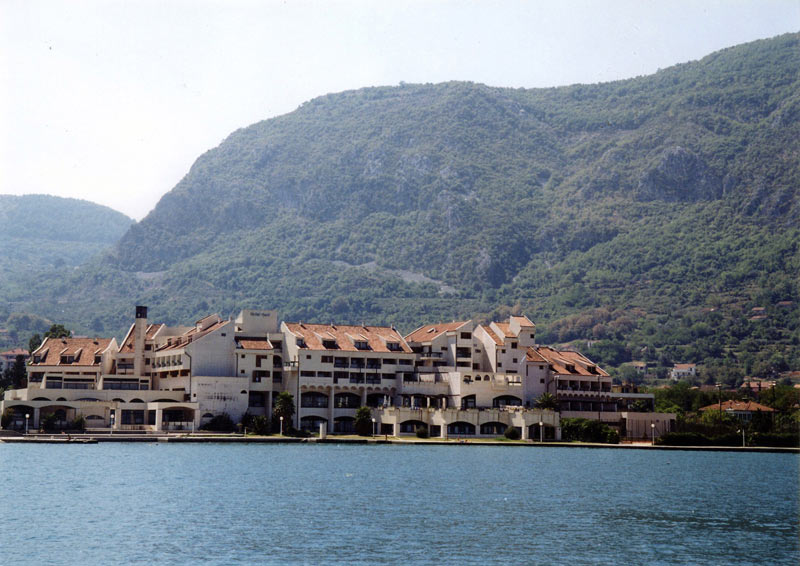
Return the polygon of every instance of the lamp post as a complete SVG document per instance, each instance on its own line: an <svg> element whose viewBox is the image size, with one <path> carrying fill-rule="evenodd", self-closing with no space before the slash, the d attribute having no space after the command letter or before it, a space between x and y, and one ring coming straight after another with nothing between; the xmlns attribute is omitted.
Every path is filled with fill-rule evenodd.
<svg viewBox="0 0 800 566"><path fill-rule="evenodd" d="M655 424L656 423L652 423L650 424L651 428L651 442L653 446L654 444Z"/></svg>
<svg viewBox="0 0 800 566"><path fill-rule="evenodd" d="M746 446L745 437L745 431L743 426L741 430L737 430L737 432L741 432L742 434L742 447L744 447Z"/></svg>
<svg viewBox="0 0 800 566"><path fill-rule="evenodd" d="M280 435L283 436L283 425L284 417L282 416L279 417L280 423Z"/></svg>
<svg viewBox="0 0 800 566"><path fill-rule="evenodd" d="M543 425L544 425L543 421L540 420L539 422L540 432L540 443L543 443Z"/></svg>
<svg viewBox="0 0 800 566"><path fill-rule="evenodd" d="M376 419L374 418L371 419L372 423L372 436L374 439L376 432Z"/></svg>
<svg viewBox="0 0 800 566"><path fill-rule="evenodd" d="M25 433L26 435L28 434L28 430L29 418L30 416L27 412L25 415L26 422L25 425Z"/></svg>

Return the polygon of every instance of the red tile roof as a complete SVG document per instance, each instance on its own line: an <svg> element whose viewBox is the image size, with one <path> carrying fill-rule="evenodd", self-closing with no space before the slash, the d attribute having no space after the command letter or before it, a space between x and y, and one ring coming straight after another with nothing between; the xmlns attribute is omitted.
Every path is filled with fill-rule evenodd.
<svg viewBox="0 0 800 566"><path fill-rule="evenodd" d="M298 337L302 337L307 349L329 351L360 351L355 346L354 341L364 341L368 343L369 349L364 351L402 353L412 353L411 349L398 331L390 327L370 326L333 325L298 323L284 323L289 331ZM336 348L324 348L323 340L332 339L336 341ZM399 344L400 350L390 350L386 342L393 342ZM323 336L328 333L331 337Z"/></svg>
<svg viewBox="0 0 800 566"><path fill-rule="evenodd" d="M532 347L529 347L526 352L526 361L538 363L548 363L548 361Z"/></svg>
<svg viewBox="0 0 800 566"><path fill-rule="evenodd" d="M723 411L746 412L755 412L759 411L766 412L774 412L774 409L752 401L742 401L730 400L721 403L721 409ZM714 410L720 410L720 404L717 403L700 408L699 411Z"/></svg>
<svg viewBox="0 0 800 566"><path fill-rule="evenodd" d="M46 338L33 354L35 356L45 356L38 362L30 365L47 366L62 365L79 366L96 366L95 355L100 354L107 349L112 342L112 338ZM75 357L73 364L61 364L61 355L71 355Z"/></svg>
<svg viewBox="0 0 800 566"><path fill-rule="evenodd" d="M273 346L269 340L257 339L251 339L241 338L236 340L237 344L243 349L250 350L269 350L273 349Z"/></svg>
<svg viewBox="0 0 800 566"><path fill-rule="evenodd" d="M195 341L220 328L230 323L230 320L221 320L212 324L200 332L197 326L194 327L177 337L172 338L169 342L157 348L156 351L161 351L179 349L184 347L190 343ZM208 317L200 320L205 321Z"/></svg>
<svg viewBox="0 0 800 566"><path fill-rule="evenodd" d="M502 345L503 343L502 339L487 325L479 325L479 327L483 329L494 342L499 345Z"/></svg>
<svg viewBox="0 0 800 566"><path fill-rule="evenodd" d="M552 371L558 375L595 377L599 376L608 378L609 374L590 360L578 352L566 350L556 350L552 348L544 346L540 346L535 349L539 355L546 359L552 367ZM594 367L595 371L591 371L583 366Z"/></svg>
<svg viewBox="0 0 800 566"><path fill-rule="evenodd" d="M422 326L405 337L406 341L411 342L428 342L445 333L455 331L467 324L467 321L463 321L459 322L433 324Z"/></svg>
<svg viewBox="0 0 800 566"><path fill-rule="evenodd" d="M134 341L133 330L136 325L131 325L131 326L123 341L123 343L120 349L121 352L134 352ZM161 328L164 324L148 324L145 339L148 340L152 340L155 335Z"/></svg>
<svg viewBox="0 0 800 566"><path fill-rule="evenodd" d="M510 323L495 322L494 324L502 333L504 337L515 337L515 334L511 331L510 327Z"/></svg>
<svg viewBox="0 0 800 566"><path fill-rule="evenodd" d="M19 355L28 356L28 351L24 349L20 348L16 348L0 353L0 356L7 357L12 358L10 357L15 357Z"/></svg>

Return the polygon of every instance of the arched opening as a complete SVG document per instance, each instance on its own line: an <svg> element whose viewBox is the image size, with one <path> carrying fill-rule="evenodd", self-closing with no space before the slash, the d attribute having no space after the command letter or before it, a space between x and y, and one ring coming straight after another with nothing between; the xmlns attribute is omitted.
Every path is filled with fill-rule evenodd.
<svg viewBox="0 0 800 566"><path fill-rule="evenodd" d="M493 398L493 408L503 408L507 406L522 406L522 400L518 397L510 395L504 395Z"/></svg>
<svg viewBox="0 0 800 566"><path fill-rule="evenodd" d="M135 398L128 402L133 403L144 403L144 401L138 398Z"/></svg>
<svg viewBox="0 0 800 566"><path fill-rule="evenodd" d="M507 427L507 425L499 422L494 421L490 422L484 423L480 425L480 435L488 435L499 436L504 434Z"/></svg>
<svg viewBox="0 0 800 566"><path fill-rule="evenodd" d="M419 427L426 429L428 428L427 424L421 421L417 420L409 420L401 422L400 427L400 434L414 434Z"/></svg>
<svg viewBox="0 0 800 566"><path fill-rule="evenodd" d="M327 419L314 415L309 416L305 416L300 419L300 426L301 430L314 433L315 432L319 432L319 428L320 424L327 423Z"/></svg>
<svg viewBox="0 0 800 566"><path fill-rule="evenodd" d="M476 408L476 396L473 394L462 397L461 402L461 410Z"/></svg>
<svg viewBox="0 0 800 566"><path fill-rule="evenodd" d="M373 393L367 395L367 406L373 408L382 407L387 405L387 395L382 393Z"/></svg>
<svg viewBox="0 0 800 566"><path fill-rule="evenodd" d="M555 440L555 427L544 424L541 430L537 422L529 426L529 438L534 441L539 441L540 439L544 441Z"/></svg>
<svg viewBox="0 0 800 566"><path fill-rule="evenodd" d="M359 408L361 400L359 395L352 393L339 393L335 395L334 400L335 408Z"/></svg>
<svg viewBox="0 0 800 566"><path fill-rule="evenodd" d="M328 406L329 399L328 395L319 392L315 392L305 392L301 394L301 407L308 408L327 408Z"/></svg>
<svg viewBox="0 0 800 566"><path fill-rule="evenodd" d="M470 436L475 435L476 429L474 425L467 422L459 421L448 425L448 435L465 436Z"/></svg>
<svg viewBox="0 0 800 566"><path fill-rule="evenodd" d="M355 419L352 417L348 417L336 417L334 420L334 433L343 434L355 434Z"/></svg>
<svg viewBox="0 0 800 566"><path fill-rule="evenodd" d="M37 397L32 400L36 401L50 401L50 399L43 397Z"/></svg>

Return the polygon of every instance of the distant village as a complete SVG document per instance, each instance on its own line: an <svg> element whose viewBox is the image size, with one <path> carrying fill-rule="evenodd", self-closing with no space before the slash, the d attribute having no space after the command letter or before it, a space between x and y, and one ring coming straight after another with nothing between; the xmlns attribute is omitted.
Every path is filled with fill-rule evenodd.
<svg viewBox="0 0 800 566"><path fill-rule="evenodd" d="M30 354L20 349L0 354L1 370L26 358L26 386L6 391L0 406L5 428L20 430L38 429L44 420L63 427L80 418L88 430L115 432L194 431L223 416L236 423L255 416L273 420L276 401L282 393L290 394L294 407L290 421L279 426L322 435L355 433L356 410L368 406L375 434L397 437L419 433L440 438L498 437L513 428L523 440L561 440L561 419L579 418L597 421L615 430L622 439L653 439L675 430L676 414L654 412L654 396L631 385L614 385L608 373L579 352L538 345L535 324L525 316L512 316L504 321L479 324L469 321L425 324L404 337L391 326L320 324L278 321L277 311L244 309L233 321L212 314L184 327L149 322L147 306L136 306L133 324L120 344L115 338L85 337L48 337ZM671 372L675 381L696 375L694 364L677 364ZM728 407L729 411L773 410L760 407Z"/></svg>

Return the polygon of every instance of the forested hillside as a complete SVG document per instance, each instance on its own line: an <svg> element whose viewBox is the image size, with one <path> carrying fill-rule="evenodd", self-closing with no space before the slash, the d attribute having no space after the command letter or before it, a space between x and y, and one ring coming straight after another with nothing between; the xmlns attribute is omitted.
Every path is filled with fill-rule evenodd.
<svg viewBox="0 0 800 566"><path fill-rule="evenodd" d="M277 308L289 320L394 323L404 330L435 320L524 312L537 322L542 342L592 341L592 355L609 366L644 357L664 366L674 362L705 362L721 378L734 381L745 374L800 370L798 311L800 219L800 35L792 34L735 47L644 77L604 84L525 90L461 83L371 88L322 96L287 114L233 132L220 146L200 156L186 176L143 221L130 227L113 251L78 271L6 294L16 304L76 326L120 329L129 322L133 302L150 305L153 316L168 323L189 320L213 310L229 315L245 307Z"/></svg>
<svg viewBox="0 0 800 566"><path fill-rule="evenodd" d="M115 244L133 223L132 219L110 208L86 201L45 195L26 195L22 196L0 195L0 330L0 347L11 345L26 345L31 331L40 331L49 327L48 321L36 316L15 312L6 301L9 297L29 294L32 285L66 276L72 270ZM31 306L25 310L36 312L39 306ZM48 302L54 297L47 296Z"/></svg>

